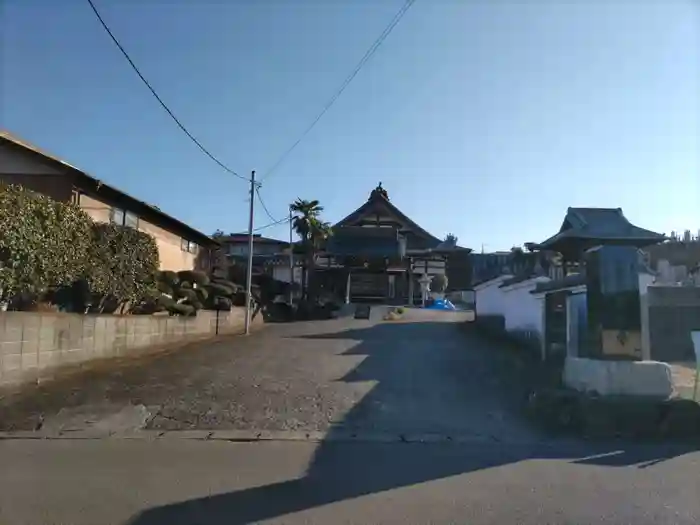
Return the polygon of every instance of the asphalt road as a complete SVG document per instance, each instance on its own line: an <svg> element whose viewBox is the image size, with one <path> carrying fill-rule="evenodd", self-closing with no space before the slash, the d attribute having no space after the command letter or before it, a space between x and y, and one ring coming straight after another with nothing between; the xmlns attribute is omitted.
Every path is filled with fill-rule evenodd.
<svg viewBox="0 0 700 525"><path fill-rule="evenodd" d="M329 321L273 325L247 338L236 338L192 346L160 356L153 356L115 367L93 371L70 380L41 386L22 397L3 401L0 430L60 430L69 426L72 431L98 424L128 407L143 406L147 428L165 430L224 429L339 432L352 430L358 433L435 433L454 437L475 436L498 440L533 440L532 430L518 415L523 396L523 372L491 345L464 331L462 322L467 314L408 310L402 321L381 322L385 308L375 307L371 320L356 320L349 317Z"/></svg>
<svg viewBox="0 0 700 525"><path fill-rule="evenodd" d="M201 524L306 523L467 524L694 524L700 522L700 453L679 446L585 443L543 436L520 417L525 373L499 348L463 330L459 315L409 311L403 321L381 322L381 310L369 322L351 319L273 326L252 336L199 345L118 367L92 371L89 375L42 387L22 398L3 401L2 426L6 429L30 429L42 422L39 433L107 427L114 435L105 439L11 439L0 442L0 523L24 524ZM187 439L204 431L242 436L271 431L278 438L261 442ZM136 440L131 432L144 425L149 430ZM304 439L305 431L319 437L319 442ZM122 417L132 406L139 417ZM409 441L425 436L425 443L404 442Z"/></svg>
<svg viewBox="0 0 700 525"><path fill-rule="evenodd" d="M156 441L111 439L97 440L8 441L0 444L0 523L11 525L125 525L362 524L462 524L477 525L515 523L522 525L567 524L694 525L700 521L700 454L678 449L576 446L555 448L485 442L469 444L333 443L318 444L298 442L232 443L177 439Z"/></svg>

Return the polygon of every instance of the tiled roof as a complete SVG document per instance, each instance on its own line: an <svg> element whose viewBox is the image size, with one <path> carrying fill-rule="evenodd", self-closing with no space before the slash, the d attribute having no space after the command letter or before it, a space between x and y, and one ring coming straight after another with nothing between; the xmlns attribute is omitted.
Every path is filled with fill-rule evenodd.
<svg viewBox="0 0 700 525"><path fill-rule="evenodd" d="M345 227L354 220L360 217L373 209L382 208L396 217L418 235L430 243L430 247L434 247L441 243L442 241L425 230L407 216L402 212L386 198L376 192L372 192L371 196L364 204L333 226L335 228Z"/></svg>
<svg viewBox="0 0 700 525"><path fill-rule="evenodd" d="M617 240L637 240L651 243L660 242L666 239L664 235L637 226L629 222L620 208L579 208L569 207L560 232L539 244L539 247L551 246L564 239Z"/></svg>
<svg viewBox="0 0 700 525"><path fill-rule="evenodd" d="M223 244L234 242L243 242L247 243L249 239L248 233L233 233L231 234L225 235L218 237L219 242ZM258 234L253 234L253 242L257 244L272 244L289 245L289 241L286 241L272 238L264 237Z"/></svg>

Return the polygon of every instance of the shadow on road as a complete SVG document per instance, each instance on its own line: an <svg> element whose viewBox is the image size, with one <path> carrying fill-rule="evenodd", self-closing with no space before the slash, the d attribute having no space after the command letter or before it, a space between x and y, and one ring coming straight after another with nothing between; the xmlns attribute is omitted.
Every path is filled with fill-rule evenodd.
<svg viewBox="0 0 700 525"><path fill-rule="evenodd" d="M358 344L345 353L368 356L341 381L377 381L376 385L330 432L327 440L320 443L305 475L301 478L149 509L134 518L129 525L243 525L358 497L532 459L564 459L583 465L632 466L645 467L692 451L676 446L601 444L533 439L513 412L524 381L517 370L512 370L474 335L462 333L456 323L387 323L336 333L297 335L314 339L333 338L357 340ZM457 436L454 441L415 443L362 441L362 433L383 432L397 437L406 432L436 432ZM337 437L346 436L349 429L361 436L357 442L339 441ZM524 431L526 436L512 435Z"/></svg>

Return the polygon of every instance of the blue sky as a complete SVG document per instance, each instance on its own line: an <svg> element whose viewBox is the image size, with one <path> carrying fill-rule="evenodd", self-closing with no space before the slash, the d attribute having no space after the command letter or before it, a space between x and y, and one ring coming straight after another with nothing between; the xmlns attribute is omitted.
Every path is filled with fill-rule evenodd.
<svg viewBox="0 0 700 525"><path fill-rule="evenodd" d="M364 202L372 188L381 180L394 204L437 237L454 232L463 246L494 251L555 234L568 206L619 206L638 225L662 232L700 227L700 6L695 0L584 1L418 0L326 116L266 182L261 190L270 211L279 219L295 197L320 199L331 222L341 219ZM94 0L102 15L150 82L190 130L225 163L246 176L254 168L261 175L294 142L398 10L404 0L202 0ZM190 143L143 86L98 23L85 0L4 0L0 8L0 126L204 231L243 231L247 224L246 184L221 170ZM268 235L287 238L285 225L265 230ZM255 225L271 222L259 208Z"/></svg>

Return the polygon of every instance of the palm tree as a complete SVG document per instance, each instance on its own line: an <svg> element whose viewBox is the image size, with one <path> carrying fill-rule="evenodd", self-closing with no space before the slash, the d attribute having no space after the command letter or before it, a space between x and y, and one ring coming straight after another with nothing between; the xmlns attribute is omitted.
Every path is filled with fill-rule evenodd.
<svg viewBox="0 0 700 525"><path fill-rule="evenodd" d="M330 224L321 220L320 215L324 208L320 204L318 200L310 200L298 199L289 206L293 214L292 225L295 231L302 241L302 246L305 262L302 268L302 289L305 298L308 298L310 276L313 272L315 254L322 244L331 234L331 228Z"/></svg>

